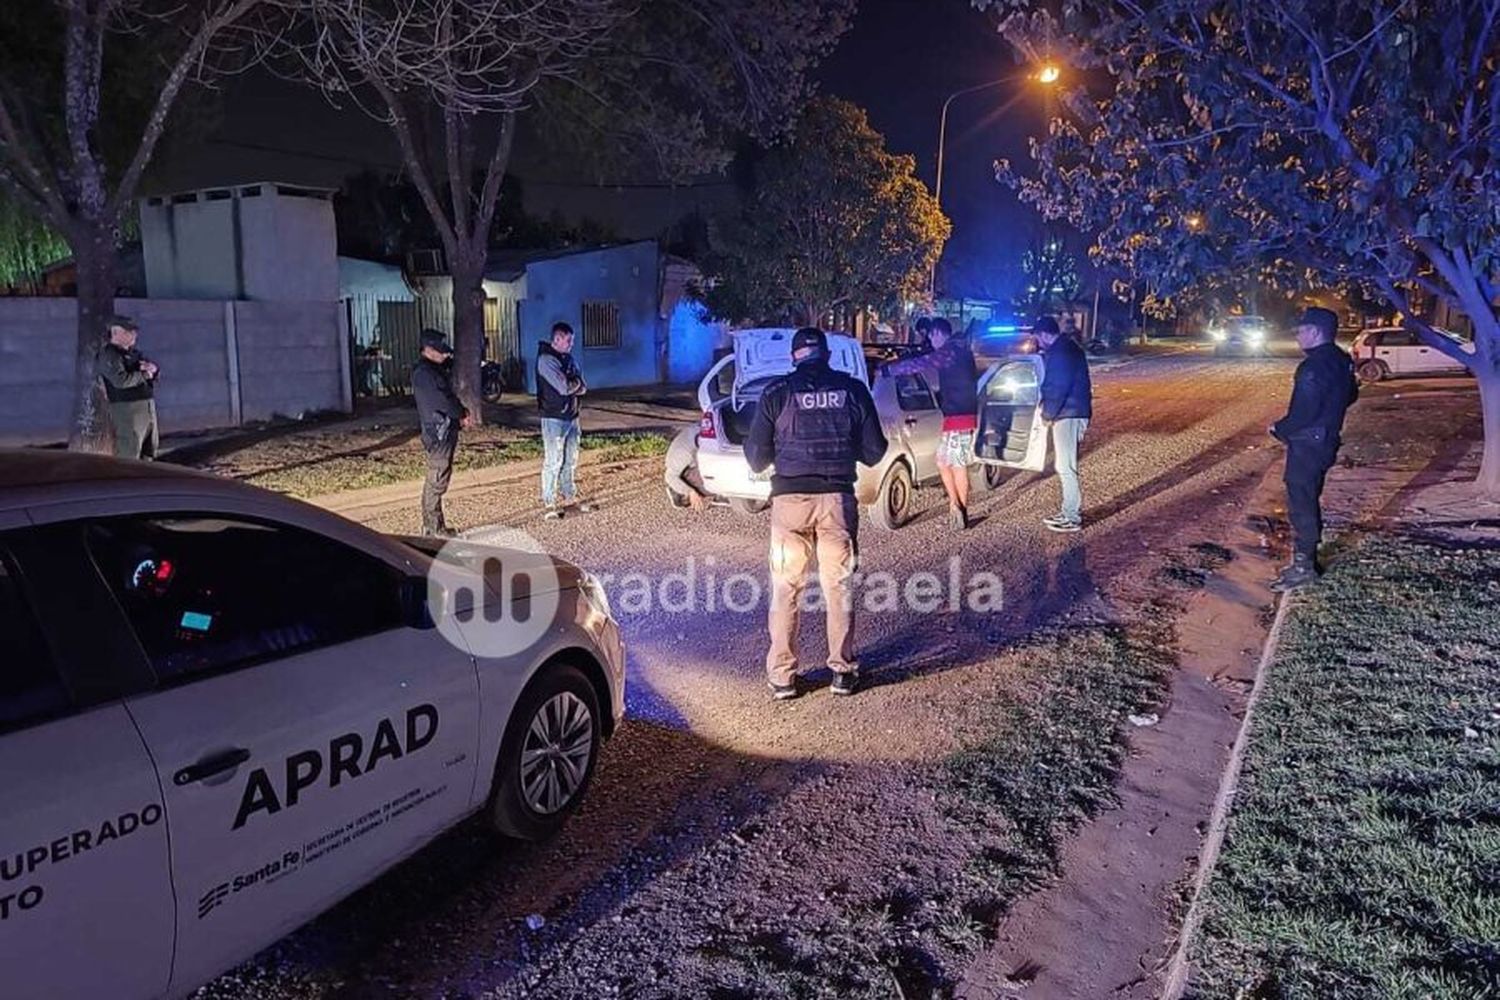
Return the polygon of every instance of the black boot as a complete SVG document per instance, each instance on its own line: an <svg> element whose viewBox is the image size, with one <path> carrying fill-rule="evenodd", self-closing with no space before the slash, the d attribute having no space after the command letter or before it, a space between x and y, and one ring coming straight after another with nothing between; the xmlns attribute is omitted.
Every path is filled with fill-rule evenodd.
<svg viewBox="0 0 1500 1000"><path fill-rule="evenodd" d="M1320 572L1313 558L1303 553L1296 553L1290 563L1270 586L1272 590L1278 592L1292 591L1315 582L1319 579Z"/></svg>

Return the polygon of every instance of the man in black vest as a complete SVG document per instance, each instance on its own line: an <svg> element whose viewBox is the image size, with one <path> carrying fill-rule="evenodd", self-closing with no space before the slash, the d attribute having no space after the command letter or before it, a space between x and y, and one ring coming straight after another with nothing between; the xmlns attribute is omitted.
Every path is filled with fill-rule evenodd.
<svg viewBox="0 0 1500 1000"><path fill-rule="evenodd" d="M442 498L449 486L460 428L472 426L472 418L454 391L452 385L452 349L442 331L427 329L421 332L421 356L413 368L411 384L420 424L422 442L427 454L427 469L422 496L423 534L449 538L453 533L446 524L442 508Z"/></svg>
<svg viewBox="0 0 1500 1000"><path fill-rule="evenodd" d="M158 429L153 389L159 373L158 366L137 351L138 325L126 316L113 316L109 322L109 339L101 348L96 358L95 370L104 386L115 437L115 456L123 458L152 460L157 456Z"/></svg>
<svg viewBox="0 0 1500 1000"><path fill-rule="evenodd" d="M885 371L892 375L924 373L936 387L943 419L936 463L950 506L950 524L961 531L969 526L970 467L973 463L978 417L978 373L975 358L964 337L955 334L948 319L938 317L930 323L931 352L887 365Z"/></svg>
<svg viewBox="0 0 1500 1000"><path fill-rule="evenodd" d="M799 696L796 639L801 598L809 563L815 552L826 610L830 668L834 673L832 692L841 696L854 693L858 668L853 649L854 610L850 582L857 560L858 507L854 495L857 462L874 467L882 460L888 446L870 392L863 383L830 367L827 338L819 328L805 328L796 332L791 347L796 371L771 383L761 395L744 447L750 469L760 473L775 464L771 482L772 510L770 566L773 592L768 622L771 644L766 670L773 697L781 701Z"/></svg>
<svg viewBox="0 0 1500 1000"><path fill-rule="evenodd" d="M1315 581L1322 572L1316 556L1322 533L1320 497L1327 471L1336 459L1345 412L1359 395L1351 357L1336 345L1337 315L1324 308L1308 308L1301 317L1295 335L1306 356L1296 369L1292 396L1286 416L1271 427L1269 432L1287 448L1284 478L1294 538L1294 557L1272 586L1278 591L1295 589Z"/></svg>
<svg viewBox="0 0 1500 1000"><path fill-rule="evenodd" d="M591 508L578 500L575 479L580 432L579 425L579 398L586 393L587 387L571 353L575 337L573 329L566 322L558 322L552 327L550 341L539 342L535 378L544 450L541 488L545 519L559 519L568 505L586 514Z"/></svg>

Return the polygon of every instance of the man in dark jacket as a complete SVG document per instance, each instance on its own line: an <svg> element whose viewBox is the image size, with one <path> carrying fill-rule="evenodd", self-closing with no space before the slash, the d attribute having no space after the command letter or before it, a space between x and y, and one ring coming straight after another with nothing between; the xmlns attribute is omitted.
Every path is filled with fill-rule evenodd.
<svg viewBox="0 0 1500 1000"><path fill-rule="evenodd" d="M854 607L850 584L857 557L858 509L854 494L857 464L878 465L888 446L869 389L860 381L828 366L829 350L825 334L817 328L803 328L794 335L791 348L796 371L771 383L762 393L744 446L749 468L758 473L775 466L771 481L772 510L771 555L772 598L768 621L771 644L767 659L768 680L774 699L783 700L799 696L796 639L800 606L808 565L816 551L821 588L826 609L830 669L834 672L833 693L852 695L858 679L853 642Z"/></svg>
<svg viewBox="0 0 1500 1000"><path fill-rule="evenodd" d="M571 354L575 335L569 323L554 323L549 341L538 342L535 380L544 449L541 490L545 520L561 518L565 507L572 506L582 512L588 512L591 506L578 500L575 479L580 432L579 423L579 398L586 393L587 387Z"/></svg>
<svg viewBox="0 0 1500 1000"><path fill-rule="evenodd" d="M1315 581L1322 570L1316 557L1322 531L1320 497L1327 471L1333 465L1340 443L1340 434L1347 409L1359 395L1351 357L1336 344L1337 316L1325 308L1308 308L1301 317L1295 334L1305 356L1295 372L1292 396L1286 416L1271 427L1269 432L1287 448L1284 478L1294 538L1294 557L1272 586L1276 590L1291 590Z"/></svg>
<svg viewBox="0 0 1500 1000"><path fill-rule="evenodd" d="M1049 316L1037 321L1032 330L1041 348L1045 371L1040 389L1042 418L1051 428L1055 468L1061 487L1062 499L1059 513L1043 519L1046 527L1055 532L1078 532L1081 528L1082 497L1078 468L1079 448L1092 415L1091 381L1086 354L1073 338L1062 335L1056 320Z"/></svg>
<svg viewBox="0 0 1500 1000"><path fill-rule="evenodd" d="M421 354L412 371L411 384L420 424L421 439L427 454L427 468L421 503L424 534L449 538L453 533L446 524L442 508L442 499L449 486L460 428L472 426L472 418L452 388L452 349L442 331L427 329L420 334Z"/></svg>
<svg viewBox="0 0 1500 1000"><path fill-rule="evenodd" d="M115 442L115 456L123 458L151 460L155 458L158 444L158 428L154 397L158 369L156 364L142 356L137 348L138 326L130 317L114 316L109 322L109 338L96 357L95 372L104 385Z"/></svg>
<svg viewBox="0 0 1500 1000"><path fill-rule="evenodd" d="M943 420L936 463L950 506L950 522L955 529L963 530L969 526L968 507L970 488L969 468L973 463L978 416L977 363L964 337L955 334L948 319L938 317L930 325L932 352L889 364L883 369L892 376L924 373L937 388Z"/></svg>

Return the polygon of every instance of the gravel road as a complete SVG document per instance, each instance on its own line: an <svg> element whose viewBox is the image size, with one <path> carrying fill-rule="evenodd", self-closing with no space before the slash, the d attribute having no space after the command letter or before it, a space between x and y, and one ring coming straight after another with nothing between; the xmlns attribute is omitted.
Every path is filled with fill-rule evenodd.
<svg viewBox="0 0 1500 1000"><path fill-rule="evenodd" d="M895 963L860 951L865 934L851 912L889 923L965 877L966 860L985 848L984 824L956 822L928 790L931 769L969 743L987 705L1033 683L1010 654L1019 639L1074 623L1128 620L1152 604L1172 555L1220 538L1245 516L1244 500L1279 454L1264 431L1285 401L1292 365L1288 359L1222 361L1188 354L1126 361L1096 373L1095 416L1084 445L1085 531L1052 536L1038 522L1057 507L1058 491L1052 478L1020 472L976 499L977 526L961 536L948 531L940 489L919 491L920 517L893 534L866 524L861 536L862 570L906 580L925 570L966 593L995 573L1005 590L1001 611L961 609L925 614L904 606L860 619L863 692L837 704L823 689L792 703L772 704L763 686L763 603L747 614L727 609L763 580L768 521L720 509L699 515L666 507L655 462L590 468L581 488L602 505L596 513L542 524L533 482L505 484L450 497L449 521L461 529L493 524L524 529L542 545L608 578L630 651L629 720L608 746L586 806L553 843L501 846L471 825L455 831L248 965L205 989L209 997L748 996L767 992L759 968L774 965L784 995L918 996L940 994L948 963L975 951L995 913L973 913L972 926L927 928L936 945ZM364 519L383 530L414 531L415 510L400 506L365 512ZM824 649L818 615L804 622L804 660L816 664ZM624 594L644 595L632 572L656 581L651 612L637 611ZM694 574L695 584L658 585L672 574Z"/></svg>

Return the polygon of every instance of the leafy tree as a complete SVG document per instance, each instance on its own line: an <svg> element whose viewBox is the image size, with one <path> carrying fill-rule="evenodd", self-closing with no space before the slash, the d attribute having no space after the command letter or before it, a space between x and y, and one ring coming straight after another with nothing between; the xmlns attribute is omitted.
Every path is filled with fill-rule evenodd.
<svg viewBox="0 0 1500 1000"><path fill-rule="evenodd" d="M1076 298L1080 285L1078 258L1068 245L1068 234L1057 224L1038 226L1028 249L1022 255L1021 267L1023 278L1022 290L1015 305L1026 315L1037 315L1056 311Z"/></svg>
<svg viewBox="0 0 1500 1000"><path fill-rule="evenodd" d="M18 206L14 200L0 195L0 291L10 289L33 294L41 280L43 268L69 255L69 249L66 241L37 217Z"/></svg>
<svg viewBox="0 0 1500 1000"><path fill-rule="evenodd" d="M1020 0L972 0L977 7L998 11L1001 31L1021 53L1050 52L1072 64L1065 116L1032 145L1038 176L1011 179L1044 214L1098 234L1095 255L1153 281L1165 297L1214 270L1261 268L1280 283L1365 286L1399 309L1427 343L1467 365L1477 375L1484 413L1485 449L1479 484L1490 495L1500 494L1500 320L1496 311L1500 234L1500 128L1500 4L1490 0L1374 0L1363 4L1340 0L1163 0L1157 3ZM1473 319L1476 343L1468 350L1435 333L1411 305L1415 290L1458 309Z"/></svg>
<svg viewBox="0 0 1500 1000"><path fill-rule="evenodd" d="M750 163L746 194L738 211L715 222L708 270L715 280L704 296L712 313L729 320L790 320L815 323L840 306L892 309L897 302L924 294L929 273L952 229L924 184L916 176L914 159L887 152L883 137L871 127L863 110L843 100L822 97L810 104L788 140L764 150Z"/></svg>
<svg viewBox="0 0 1500 1000"><path fill-rule="evenodd" d="M187 85L231 63L241 67L254 51L219 46L264 0L58 0L52 3L0 3L0 189L64 240L74 255L78 276L74 422L68 439L72 447L98 447L103 438L92 368L117 289L115 255L122 222L132 208L140 178L152 158Z"/></svg>

